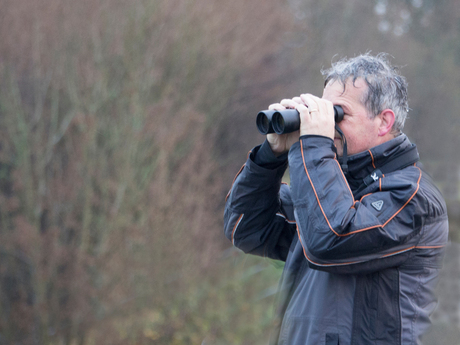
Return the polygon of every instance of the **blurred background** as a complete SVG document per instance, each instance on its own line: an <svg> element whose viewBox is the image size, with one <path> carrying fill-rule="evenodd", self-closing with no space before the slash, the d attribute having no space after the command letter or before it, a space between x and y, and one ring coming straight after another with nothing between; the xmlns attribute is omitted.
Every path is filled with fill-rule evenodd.
<svg viewBox="0 0 460 345"><path fill-rule="evenodd" d="M321 95L323 82L319 69L329 67L332 60L367 52L389 52L408 80L411 112L404 131L418 145L423 164L445 195L449 207L452 245L449 249L439 290L440 304L434 316L434 325L423 344L459 344L460 334L460 222L460 149L460 2L456 0L230 0L0 0L0 344L266 344L272 324L273 304L282 263L241 254L224 238L222 219L225 195L250 149L264 140L255 127L255 115L271 103L306 92Z"/></svg>

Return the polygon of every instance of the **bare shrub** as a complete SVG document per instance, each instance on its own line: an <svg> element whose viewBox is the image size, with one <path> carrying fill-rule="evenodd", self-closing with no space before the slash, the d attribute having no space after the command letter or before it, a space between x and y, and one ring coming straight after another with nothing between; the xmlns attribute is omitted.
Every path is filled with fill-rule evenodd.
<svg viewBox="0 0 460 345"><path fill-rule="evenodd" d="M218 301L222 296L208 293L210 281L219 284L222 266L215 264L222 248L221 223L221 196L226 187L214 149L219 140L219 126L224 114L238 108L233 103L246 70L254 67L275 50L280 40L273 36L283 21L283 10L276 1L263 2L155 1L140 0L125 2L98 0L71 1L65 0L2 0L0 27L0 101L1 140L0 157L1 260L0 271L1 286L0 335L9 341L28 343L150 343L156 339L170 344L185 323L189 325L189 340L203 339L208 332L215 335L222 333L221 317L211 311L208 298ZM272 21L273 25L261 27L261 21ZM145 323L142 315L150 315L151 323ZM196 298L204 305L197 305L188 298Z"/></svg>

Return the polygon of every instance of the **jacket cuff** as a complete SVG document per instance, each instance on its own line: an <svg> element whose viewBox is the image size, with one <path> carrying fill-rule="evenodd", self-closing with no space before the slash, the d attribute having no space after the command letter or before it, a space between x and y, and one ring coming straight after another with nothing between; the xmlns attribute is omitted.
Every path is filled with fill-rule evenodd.
<svg viewBox="0 0 460 345"><path fill-rule="evenodd" d="M329 149L335 154L337 153L336 148L334 142L331 138L325 136L315 135L302 135L299 141L293 144L289 152L289 157L300 149L301 145L305 151L305 152L309 153L315 149L319 149L323 152ZM314 156L316 157L316 153Z"/></svg>
<svg viewBox="0 0 460 345"><path fill-rule="evenodd" d="M273 170L281 167L286 164L288 156L287 152L283 154L278 157L276 157L271 149L269 144L266 139L263 144L253 149L252 154L252 159L254 163L263 168Z"/></svg>
<svg viewBox="0 0 460 345"><path fill-rule="evenodd" d="M324 142L325 144L330 143L332 143L332 146L334 146L334 141L330 138L326 136L318 135L303 135L299 138L300 140L300 142L304 143L305 142L306 144L308 139L310 142L319 143ZM306 147L306 145L302 145L304 146L305 149Z"/></svg>

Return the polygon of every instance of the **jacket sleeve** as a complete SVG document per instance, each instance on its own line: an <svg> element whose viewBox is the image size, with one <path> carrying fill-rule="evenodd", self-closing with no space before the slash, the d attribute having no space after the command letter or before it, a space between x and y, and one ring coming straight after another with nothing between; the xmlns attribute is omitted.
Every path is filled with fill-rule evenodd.
<svg viewBox="0 0 460 345"><path fill-rule="evenodd" d="M288 186L280 182L287 167L287 161L276 169L266 169L254 163L255 148L249 155L247 160L234 180L232 187L227 197L224 215L224 231L227 238L237 247L247 253L285 261L295 234L295 223L293 219L292 203Z"/></svg>
<svg viewBox="0 0 460 345"><path fill-rule="evenodd" d="M331 272L361 274L401 265L413 255L412 250L423 248L432 252L445 245L447 237L447 220L444 203L441 197L438 203L441 210L429 227L424 226L427 220L429 211L426 198L420 191L422 172L418 167L412 166L392 173L373 183L368 193L359 200L355 200L336 158L332 140L325 137L311 136L302 139L291 148L289 155L289 163L291 182L291 191L298 234L306 258L312 268ZM423 234L427 229L440 235ZM422 238L431 238L428 242L423 241L423 246L419 244Z"/></svg>

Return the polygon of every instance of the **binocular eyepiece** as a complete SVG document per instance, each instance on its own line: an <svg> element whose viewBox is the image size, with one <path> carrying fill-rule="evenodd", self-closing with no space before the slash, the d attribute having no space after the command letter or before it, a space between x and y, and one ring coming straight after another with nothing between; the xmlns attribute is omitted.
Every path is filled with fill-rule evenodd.
<svg viewBox="0 0 460 345"><path fill-rule="evenodd" d="M298 111L294 109L286 109L284 110L265 110L258 113L256 120L257 127L260 133L264 135L271 133L283 134L292 132L298 130L300 127L300 116ZM342 121L344 116L344 112L341 106L335 105L334 108L334 118L336 123Z"/></svg>

